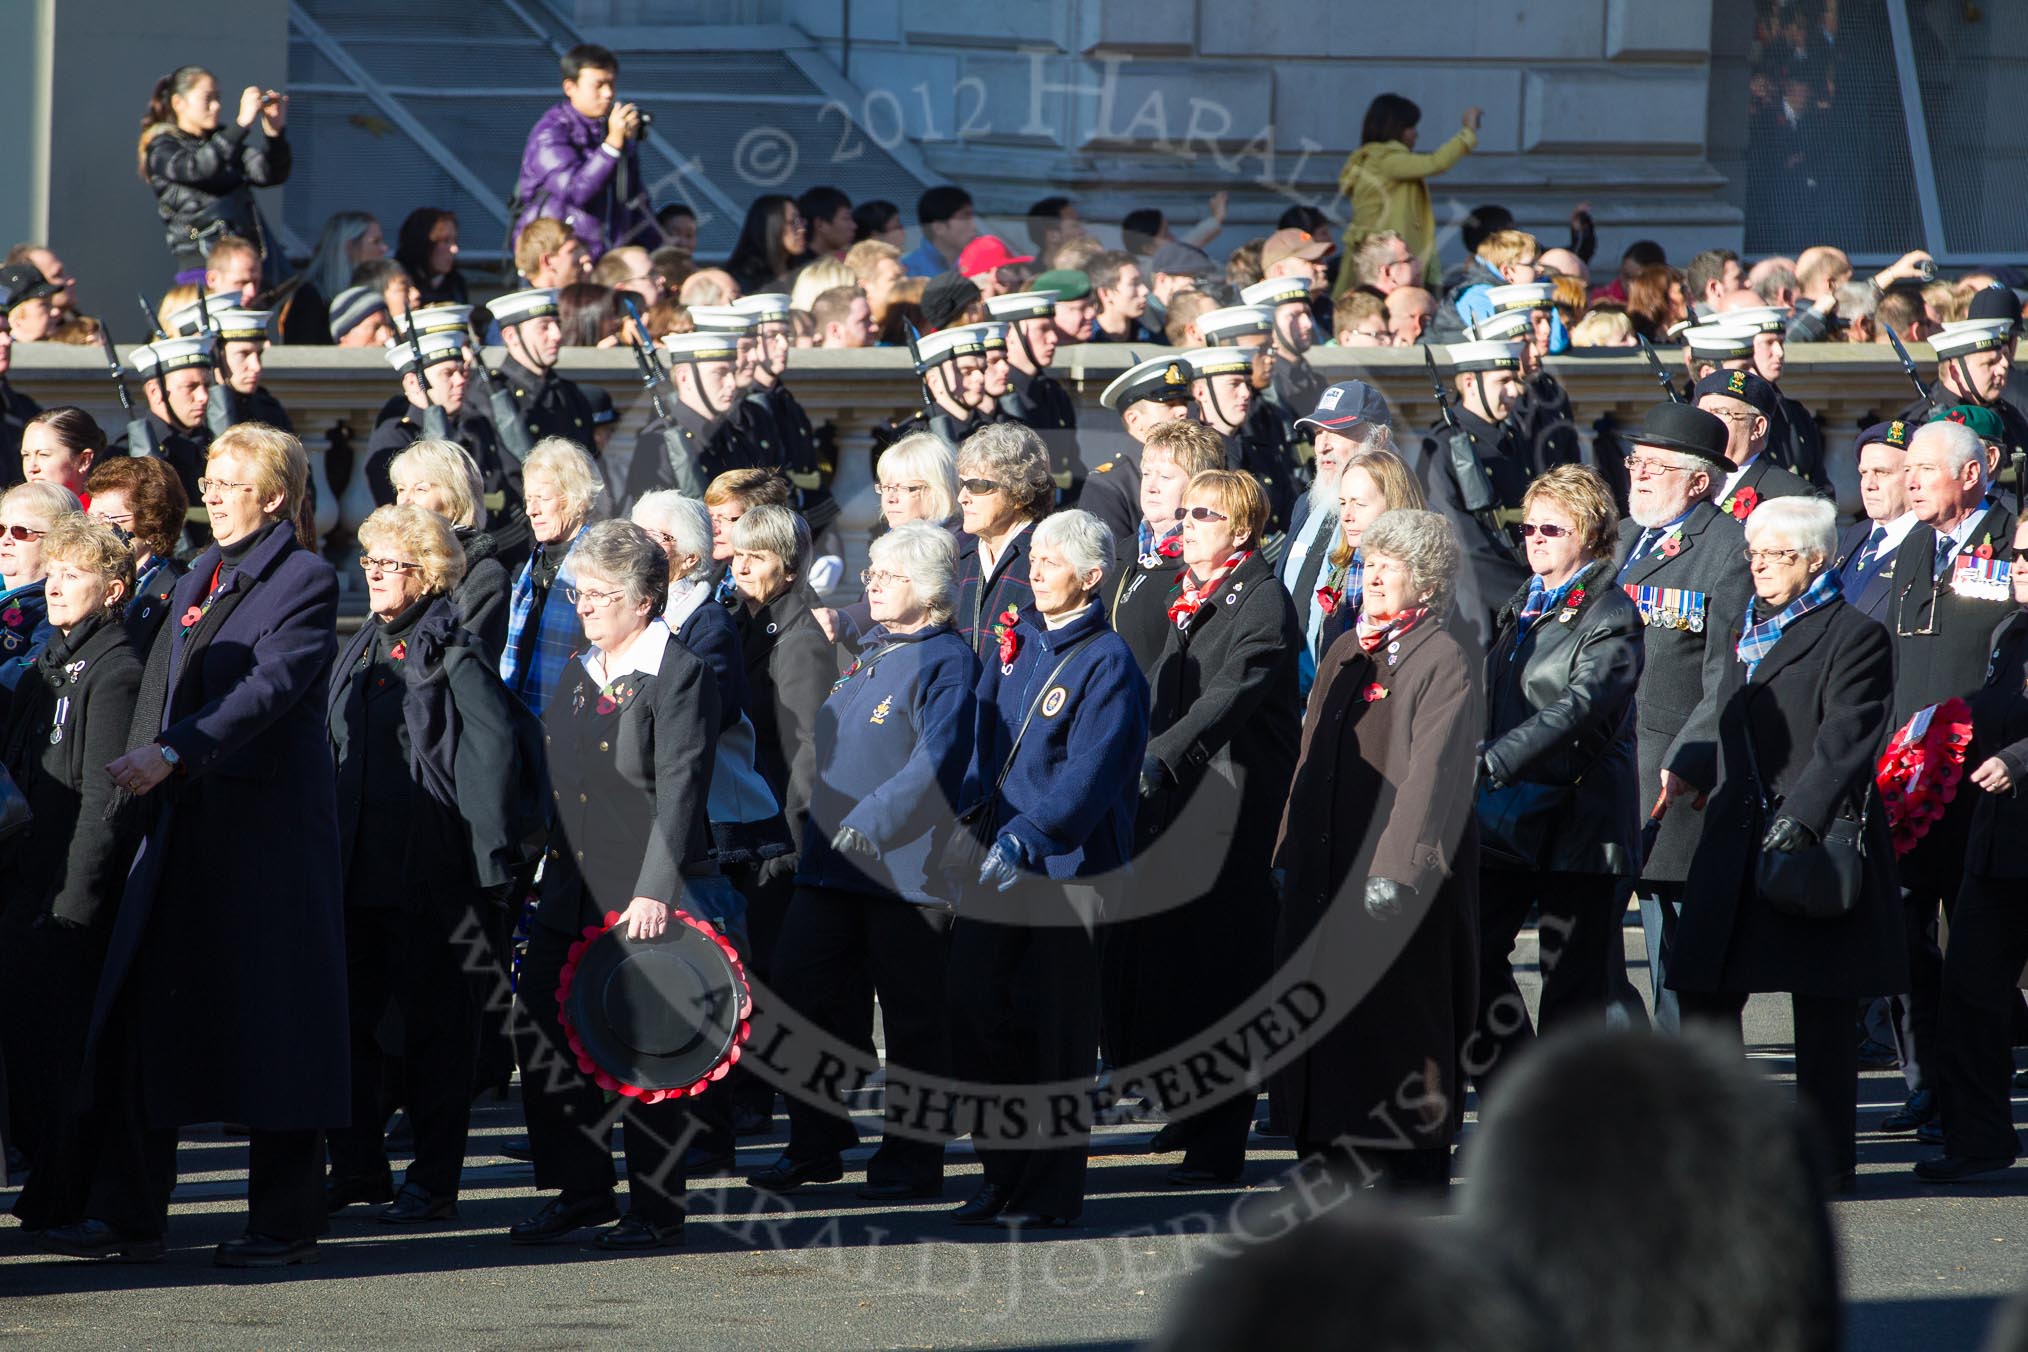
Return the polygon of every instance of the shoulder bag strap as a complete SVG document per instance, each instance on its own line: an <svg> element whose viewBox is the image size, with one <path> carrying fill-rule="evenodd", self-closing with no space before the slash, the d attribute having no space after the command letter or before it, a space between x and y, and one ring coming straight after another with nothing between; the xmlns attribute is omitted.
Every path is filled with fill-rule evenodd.
<svg viewBox="0 0 2028 1352"><path fill-rule="evenodd" d="M1078 640L1065 650L1056 665L1045 679L1029 707L996 780L994 791L996 797L1012 768L1022 740L1036 713L1045 699L1049 690L1077 652L1100 636L1095 633Z"/></svg>

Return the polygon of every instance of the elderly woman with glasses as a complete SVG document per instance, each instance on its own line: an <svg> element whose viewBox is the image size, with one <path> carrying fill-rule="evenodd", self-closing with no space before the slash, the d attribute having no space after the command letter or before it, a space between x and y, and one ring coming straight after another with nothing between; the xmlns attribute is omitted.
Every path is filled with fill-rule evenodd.
<svg viewBox="0 0 2028 1352"><path fill-rule="evenodd" d="M1487 719L1479 765L1480 890L1478 1032L1466 1065L1483 1091L1534 1033L1508 957L1532 907L1541 908L1541 1019L1544 1028L1602 1012L1609 999L1610 946L1620 943L1621 884L1638 872L1639 795L1634 694L1644 662L1644 629L1637 608L1611 580L1619 517L1607 483L1589 466L1556 466L1532 483L1523 497L1520 531L1532 577L1497 613L1494 645L1486 660Z"/></svg>
<svg viewBox="0 0 2028 1352"><path fill-rule="evenodd" d="M458 608L460 626L473 635L497 667L507 641L509 576L496 539L485 528L491 520L482 472L468 450L455 442L422 438L395 456L388 466L396 504L416 506L445 520L453 529L463 557L462 577L451 594Z"/></svg>
<svg viewBox="0 0 2028 1352"><path fill-rule="evenodd" d="M31 1165L54 1164L60 1129L75 1087L106 942L135 844L135 814L113 811L115 791L103 767L123 754L143 668L119 620L134 578L132 553L117 532L105 523L68 514L56 521L42 543L49 622L55 631L0 712L0 762L33 807L34 820L0 852L0 1056L13 1128L8 1143L22 1150Z"/></svg>
<svg viewBox="0 0 2028 1352"><path fill-rule="evenodd" d="M957 498L959 490L954 458L942 439L926 432L907 435L881 451L876 468L882 531L889 531L919 521L954 531L959 521ZM839 608L819 608L814 612L820 626L833 641L855 652L861 636L873 625L865 599Z"/></svg>
<svg viewBox="0 0 2028 1352"><path fill-rule="evenodd" d="M532 449L522 468L524 503L534 540L533 550L515 578L510 596L506 641L499 671L508 688L537 716L584 639L578 609L566 597L573 583L570 554L592 525L603 484L597 465L581 446L562 438L546 438Z"/></svg>
<svg viewBox="0 0 2028 1352"><path fill-rule="evenodd" d="M298 543L294 522L308 489L309 460L295 436L245 422L212 441L201 488L214 538L171 596L171 630L152 650L134 725L140 744L106 767L115 787L143 801L147 834L118 910L94 1015L91 1150L74 1214L42 1238L48 1248L80 1257L150 1257L162 1251L180 1125L224 1120L250 1127L249 1213L245 1233L219 1246L214 1261L229 1267L266 1267L313 1261L324 1220L324 1131L350 1122L338 811L325 724L329 672L336 653L337 582L329 566ZM226 849L240 840L276 842L276 848Z"/></svg>
<svg viewBox="0 0 2028 1352"><path fill-rule="evenodd" d="M506 692L478 640L462 626L456 595L466 556L448 521L418 505L377 508L357 530L370 616L333 665L327 724L337 780L351 1042L352 1124L331 1134L327 1207L334 1212L356 1202L393 1202L375 1218L391 1225L455 1217L485 1005L491 995L508 931L506 907L524 860L515 820L516 738ZM386 1152L384 1081L391 1068L414 1130L415 1156L397 1196Z"/></svg>
<svg viewBox="0 0 2028 1352"><path fill-rule="evenodd" d="M1391 450L1369 449L1348 456L1339 475L1337 496L1339 528L1310 601L1304 641L1306 658L1299 671L1299 681L1306 696L1323 653L1345 632L1355 627L1363 604L1363 534L1385 512L1397 509L1421 509L1426 505L1422 488L1404 460Z"/></svg>
<svg viewBox="0 0 2028 1352"><path fill-rule="evenodd" d="M1383 514L1362 534L1363 596L1358 623L1327 649L1309 700L1301 748L1274 858L1284 882L1275 953L1289 976L1305 975L1352 1006L1335 1024L1312 1035L1300 1058L1278 1076L1272 1089L1300 1157L1319 1156L1341 1168L1371 1167L1394 1185L1446 1189L1450 1153L1464 1107L1458 1054L1472 1020L1477 856L1468 786L1483 721L1480 663L1447 622L1462 555L1456 535L1444 515L1398 508ZM1375 1106L1407 1103L1419 1109L1375 1129ZM1384 1138L1348 1162L1341 1140L1367 1140Z"/></svg>
<svg viewBox="0 0 2028 1352"><path fill-rule="evenodd" d="M0 494L0 692L12 691L54 629L45 614L43 540L55 522L81 510L78 496L53 483L22 483Z"/></svg>
<svg viewBox="0 0 2028 1352"><path fill-rule="evenodd" d="M1842 600L1836 567L1836 515L1832 503L1790 496L1763 502L1747 519L1745 533L1754 593L1743 618L1723 630L1733 658L1708 698L1718 726L1719 784L1706 809L1672 949L1668 980L1679 995L1685 1023L1713 1024L1738 1040L1742 1008L1751 992L1789 992L1793 1003L1799 1097L1819 1123L1833 1185L1849 1189L1854 1179L1858 1066L1852 1014L1860 1001L1900 991L1907 981L1906 954L1888 823L1875 787L1875 764L1889 730L1893 664L1887 631ZM1850 850L1855 843L1862 852L1856 890L1838 915L1803 915L1790 908L1787 889L1770 876L1770 855L1792 856L1796 867L1817 871L1829 867L1817 848Z"/></svg>
<svg viewBox="0 0 2028 1352"><path fill-rule="evenodd" d="M994 662L996 648L1014 628L1020 610L1032 602L1027 555L1031 539L1029 528L1049 513L1056 493L1045 445L1035 432L1018 423L996 423L985 427L964 442L956 455L961 521L954 626L984 662Z"/></svg>
<svg viewBox="0 0 2028 1352"><path fill-rule="evenodd" d="M691 1112L683 1099L624 1103L630 1208L620 1219L613 1196L616 1180L608 1138L597 1124L609 1121L607 1096L589 1075L579 1073L560 1021L557 994L571 944L613 912L629 940L661 935L677 905L736 933L738 904L713 861L707 802L719 726L718 689L708 666L675 639L661 615L667 600L667 559L661 548L631 521L596 524L578 541L571 595L588 647L571 660L551 693L549 760L556 815L545 854L536 921L517 987L516 1039L537 1187L561 1193L509 1232L516 1244L555 1244L585 1227L619 1220L594 1241L603 1249L643 1250L681 1243L686 1170L673 1150L687 1138Z"/></svg>
<svg viewBox="0 0 2028 1352"><path fill-rule="evenodd" d="M152 456L121 456L95 466L86 485L91 498L90 514L129 536L137 572L135 586L123 605L123 622L133 649L144 661L167 615L169 595L187 570L173 555L188 514L188 502L181 481L166 461Z"/></svg>
<svg viewBox="0 0 2028 1352"><path fill-rule="evenodd" d="M817 719L816 774L804 833L805 853L774 957L772 981L784 1000L824 1033L850 1042L869 1063L873 1058L867 987L878 993L891 1082L936 1083L949 1074L949 1052L942 984L952 892L930 853L933 834L948 823L971 759L978 660L949 624L956 546L949 532L918 521L900 526L874 541L864 583L875 627L862 638L860 656L833 689ZM842 1106L791 1096L789 1145L776 1163L748 1180L774 1193L842 1177L841 1154L858 1140ZM940 1196L943 1184L943 1145L898 1134L885 1138L868 1166L864 1195L882 1201Z"/></svg>

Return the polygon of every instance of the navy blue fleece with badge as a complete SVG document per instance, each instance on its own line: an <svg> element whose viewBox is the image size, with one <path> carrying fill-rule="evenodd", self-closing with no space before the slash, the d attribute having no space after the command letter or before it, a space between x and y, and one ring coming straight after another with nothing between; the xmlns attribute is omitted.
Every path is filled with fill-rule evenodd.
<svg viewBox="0 0 2028 1352"><path fill-rule="evenodd" d="M1018 651L1006 670L989 655L979 680L979 742L964 802L971 805L989 794L1032 703L1041 698L995 806L993 838L1011 834L1023 844L1026 867L1058 880L1101 875L1124 868L1130 858L1140 770L1149 734L1149 690L1125 640L1111 630L1097 602L1058 630L1049 630L1033 606L1020 611ZM1051 678L1065 648L1094 633L1098 636L1074 654L1063 671Z"/></svg>
<svg viewBox="0 0 2028 1352"><path fill-rule="evenodd" d="M969 644L946 623L909 634L891 634L877 627L862 640L858 668L840 680L818 713L814 736L818 780L812 790L798 884L901 897L912 902L950 901L949 889L933 883L930 874L932 832L951 823L972 760L978 663ZM830 847L831 838L845 825L861 831L881 849L879 860L844 857Z"/></svg>

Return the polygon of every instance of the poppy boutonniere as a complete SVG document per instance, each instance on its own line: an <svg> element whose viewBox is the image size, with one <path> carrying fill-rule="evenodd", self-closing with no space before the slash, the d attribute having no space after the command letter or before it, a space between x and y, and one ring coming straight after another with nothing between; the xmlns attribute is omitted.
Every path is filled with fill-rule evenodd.
<svg viewBox="0 0 2028 1352"><path fill-rule="evenodd" d="M4 611L0 611L0 623L9 628L20 628L23 622L23 614L18 605L10 604Z"/></svg>
<svg viewBox="0 0 2028 1352"><path fill-rule="evenodd" d="M198 623L204 613L202 607L192 604L184 613L180 621L181 627L186 630Z"/></svg>
<svg viewBox="0 0 2028 1352"><path fill-rule="evenodd" d="M1328 587L1321 587L1316 594L1316 604L1323 614L1327 616L1334 615L1341 601L1340 593L1335 589Z"/></svg>
<svg viewBox="0 0 2028 1352"><path fill-rule="evenodd" d="M608 715L621 708L634 694L632 686L621 684L601 690L595 709L599 715Z"/></svg>
<svg viewBox="0 0 2028 1352"><path fill-rule="evenodd" d="M1182 549L1180 535L1166 537L1158 542L1156 546L1156 553L1163 558L1173 559L1181 557Z"/></svg>
<svg viewBox="0 0 2028 1352"><path fill-rule="evenodd" d="M1989 538L1979 544L1973 551L1974 556L1982 561L1990 561L1995 554Z"/></svg>
<svg viewBox="0 0 2028 1352"><path fill-rule="evenodd" d="M1663 540L1660 548L1663 555L1668 558L1675 558L1681 551L1681 546L1677 537L1673 534Z"/></svg>
<svg viewBox="0 0 2028 1352"><path fill-rule="evenodd" d="M1002 667L1012 664L1018 652L1019 642L1017 623L1018 619L1018 609L1011 605L997 617L992 629L997 639L998 657Z"/></svg>
<svg viewBox="0 0 2028 1352"><path fill-rule="evenodd" d="M1756 489L1749 487L1742 487L1732 497L1728 510L1735 519L1743 521L1748 517L1758 504L1759 496Z"/></svg>
<svg viewBox="0 0 2028 1352"><path fill-rule="evenodd" d="M1376 682L1366 686L1363 692L1363 696L1366 702L1370 703L1385 699L1390 694L1386 687Z"/></svg>
<svg viewBox="0 0 2028 1352"><path fill-rule="evenodd" d="M398 662L405 660L407 653L405 642L399 640L393 647L390 652L391 659Z"/></svg>

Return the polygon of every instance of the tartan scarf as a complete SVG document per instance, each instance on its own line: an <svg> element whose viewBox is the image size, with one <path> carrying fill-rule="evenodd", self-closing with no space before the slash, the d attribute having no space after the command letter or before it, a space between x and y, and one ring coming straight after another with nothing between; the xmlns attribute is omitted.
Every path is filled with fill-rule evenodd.
<svg viewBox="0 0 2028 1352"><path fill-rule="evenodd" d="M1406 609L1394 616L1381 619L1361 615L1355 626L1357 640L1362 650L1369 654L1376 652L1388 641L1404 636L1429 613L1426 606Z"/></svg>
<svg viewBox="0 0 2028 1352"><path fill-rule="evenodd" d="M1144 518L1137 526L1136 558L1142 568L1155 568L1161 559L1180 557L1181 549L1180 535L1181 527L1179 523L1158 538L1149 523Z"/></svg>
<svg viewBox="0 0 2028 1352"><path fill-rule="evenodd" d="M1801 616L1843 597L1840 581L1835 570L1827 568L1814 579L1806 590L1777 614L1765 620L1755 620L1756 611L1765 604L1757 596L1750 601L1746 613L1746 622L1736 647L1736 656L1747 666L1747 678L1751 679L1757 668L1779 640L1785 628Z"/></svg>
<svg viewBox="0 0 2028 1352"><path fill-rule="evenodd" d="M1178 629L1185 629L1202 605L1215 591L1224 578L1252 555L1252 549L1242 549L1233 553L1200 585L1192 584L1190 570L1186 567L1178 573L1177 582L1180 592L1167 609L1169 617Z"/></svg>
<svg viewBox="0 0 2028 1352"><path fill-rule="evenodd" d="M1559 607L1577 585L1587 570L1582 569L1552 591L1547 588L1539 575L1531 575L1525 600L1518 616L1521 632L1525 633L1537 620Z"/></svg>

